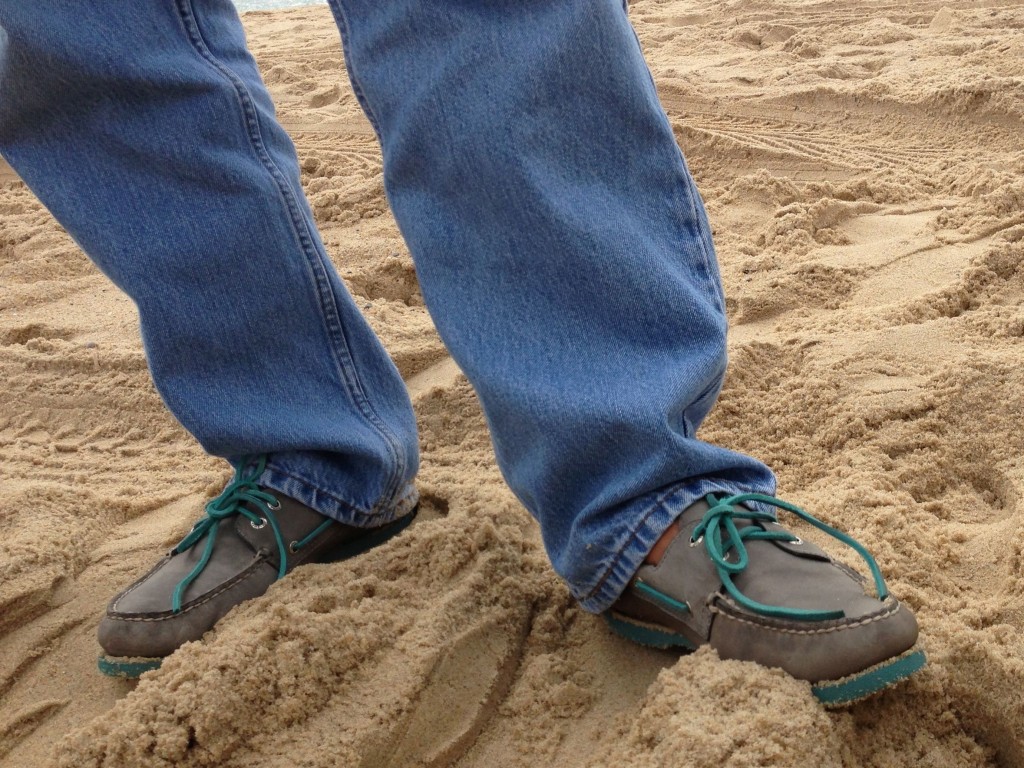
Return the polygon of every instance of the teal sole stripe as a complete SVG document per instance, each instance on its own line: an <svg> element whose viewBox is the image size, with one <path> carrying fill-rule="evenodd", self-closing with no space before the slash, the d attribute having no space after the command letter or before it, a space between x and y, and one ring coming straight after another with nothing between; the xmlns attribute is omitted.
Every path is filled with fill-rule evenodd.
<svg viewBox="0 0 1024 768"><path fill-rule="evenodd" d="M686 604L678 601L641 581L637 580L634 585L641 593L653 599L678 611L689 613L691 608Z"/></svg>
<svg viewBox="0 0 1024 768"><path fill-rule="evenodd" d="M612 630L617 634L627 639L642 645L659 648L681 647L687 650L695 650L696 646L683 636L679 634L626 620L606 613L604 617Z"/></svg>
<svg viewBox="0 0 1024 768"><path fill-rule="evenodd" d="M890 685L906 678L923 668L926 663L925 651L918 650L898 657L887 664L875 667L861 674L840 682L812 686L812 692L826 706L849 704L879 691Z"/></svg>
<svg viewBox="0 0 1024 768"><path fill-rule="evenodd" d="M100 655L97 665L100 672L110 677L129 678L137 678L143 673L160 667L163 659L157 658L138 661L121 661L116 657L109 657Z"/></svg>

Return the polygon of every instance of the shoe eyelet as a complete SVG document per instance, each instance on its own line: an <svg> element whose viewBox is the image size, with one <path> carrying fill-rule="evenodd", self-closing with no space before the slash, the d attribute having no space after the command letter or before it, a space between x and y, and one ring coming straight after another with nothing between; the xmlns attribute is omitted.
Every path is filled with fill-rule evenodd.
<svg viewBox="0 0 1024 768"><path fill-rule="evenodd" d="M274 499L274 503L266 505L269 511L277 511L281 509L281 503L278 499Z"/></svg>
<svg viewBox="0 0 1024 768"><path fill-rule="evenodd" d="M803 544L804 543L801 537L797 536L795 536L794 540L793 540L789 542L786 542L795 546L799 546Z"/></svg>
<svg viewBox="0 0 1024 768"><path fill-rule="evenodd" d="M293 541L289 543L288 550L290 554L296 554L299 550L297 541Z"/></svg>
<svg viewBox="0 0 1024 768"><path fill-rule="evenodd" d="M689 541L689 547L693 547L697 546L704 541L704 536L702 535L695 540L691 537Z"/></svg>
<svg viewBox="0 0 1024 768"><path fill-rule="evenodd" d="M267 525L267 521L264 517L260 517L260 525L250 519L250 524L253 529L258 530L263 528Z"/></svg>

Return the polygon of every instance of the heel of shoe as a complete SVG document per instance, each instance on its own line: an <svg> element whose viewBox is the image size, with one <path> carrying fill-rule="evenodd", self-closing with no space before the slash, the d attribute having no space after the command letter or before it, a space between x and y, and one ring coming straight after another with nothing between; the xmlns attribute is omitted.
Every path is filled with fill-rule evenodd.
<svg viewBox="0 0 1024 768"><path fill-rule="evenodd" d="M675 633L665 628L643 622L615 612L610 611L603 614L604 618L613 632L631 641L645 646L664 649L677 648L687 651L696 650L696 646L681 634Z"/></svg>
<svg viewBox="0 0 1024 768"><path fill-rule="evenodd" d="M418 510L414 508L410 513L392 522L371 530L365 535L353 540L344 543L322 558L319 562L339 562L361 554L386 542L400 533L412 523L417 514Z"/></svg>

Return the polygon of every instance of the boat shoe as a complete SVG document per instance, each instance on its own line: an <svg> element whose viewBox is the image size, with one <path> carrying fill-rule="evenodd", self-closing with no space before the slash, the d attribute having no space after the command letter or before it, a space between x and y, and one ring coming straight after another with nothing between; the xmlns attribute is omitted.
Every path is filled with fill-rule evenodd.
<svg viewBox="0 0 1024 768"><path fill-rule="evenodd" d="M337 522L290 498L256 483L266 463L263 457L249 473L240 468L224 491L206 506L206 515L151 571L113 598L99 627L98 640L105 653L99 657L99 669L108 676L135 677L159 666L164 658L186 642L197 640L234 606L264 593L272 583L303 563L340 561L365 551L389 539L407 526L415 516L415 509L394 521L377 528L358 528Z"/></svg>
<svg viewBox="0 0 1024 768"><path fill-rule="evenodd" d="M781 669L812 684L812 691L825 706L840 706L859 700L907 677L925 666L925 653L916 646L918 627L912 612L889 594L875 561L858 542L786 502L762 494L708 495L685 510L679 520L679 530L656 565L643 565L620 598L604 616L618 634L645 645L691 649L709 643L722 659L746 660ZM753 501L787 510L852 547L867 562L874 581L872 594L867 580L817 547L780 527L772 514L754 508Z"/></svg>

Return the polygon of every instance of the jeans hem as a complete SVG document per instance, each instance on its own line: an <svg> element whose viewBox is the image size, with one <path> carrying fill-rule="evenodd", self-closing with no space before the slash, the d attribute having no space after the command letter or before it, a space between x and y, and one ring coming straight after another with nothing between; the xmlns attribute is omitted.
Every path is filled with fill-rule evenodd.
<svg viewBox="0 0 1024 768"><path fill-rule="evenodd" d="M717 492L729 495L755 492L774 496L774 488L741 487L735 484L712 479L703 478L696 480L682 482L636 501L634 507L640 510L637 515L639 522L629 534L595 585L588 589L570 588L583 609L592 613L602 613L609 609L627 587L660 537L677 518L691 505L709 493Z"/></svg>
<svg viewBox="0 0 1024 768"><path fill-rule="evenodd" d="M280 492L341 523L362 528L369 528L384 525L409 513L418 503L419 495L414 482L408 482L396 496L382 500L368 510L361 509L305 478L268 464L260 480L260 484Z"/></svg>

